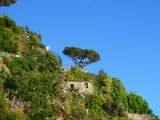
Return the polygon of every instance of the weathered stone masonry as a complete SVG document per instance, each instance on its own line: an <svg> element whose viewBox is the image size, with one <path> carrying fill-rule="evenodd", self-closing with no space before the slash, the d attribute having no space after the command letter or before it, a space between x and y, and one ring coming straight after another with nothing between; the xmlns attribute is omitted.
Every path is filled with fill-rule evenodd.
<svg viewBox="0 0 160 120"><path fill-rule="evenodd" d="M92 83L90 83L86 81L80 81L70 80L66 80L64 84L64 87L67 89L78 89L80 94L81 93L93 94L93 87Z"/></svg>

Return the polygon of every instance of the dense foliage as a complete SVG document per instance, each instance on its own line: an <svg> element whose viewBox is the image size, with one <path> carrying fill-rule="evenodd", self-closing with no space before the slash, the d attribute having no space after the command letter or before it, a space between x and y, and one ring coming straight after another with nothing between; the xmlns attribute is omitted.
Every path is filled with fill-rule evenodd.
<svg viewBox="0 0 160 120"><path fill-rule="evenodd" d="M119 102L123 103L124 109L127 109L128 107L127 94L125 88L119 79L113 78L112 81L112 90L111 95L114 100L118 100Z"/></svg>
<svg viewBox="0 0 160 120"><path fill-rule="evenodd" d="M82 69L76 66L72 66L70 71L68 71L66 75L66 79L71 80L77 80L82 81L80 80L89 81L94 79L93 76L86 71L85 71Z"/></svg>
<svg viewBox="0 0 160 120"><path fill-rule="evenodd" d="M128 99L129 111L135 113L146 114L149 113L147 114L152 114L150 111L148 104L143 98L135 93L131 92L127 97Z"/></svg>
<svg viewBox="0 0 160 120"><path fill-rule="evenodd" d="M14 37L12 37L12 33L7 31L4 31L0 30L0 51L10 52L13 53L17 52L18 43L16 42Z"/></svg>
<svg viewBox="0 0 160 120"><path fill-rule="evenodd" d="M18 27L9 17L5 16L0 18L1 29L0 34L0 51L8 53L21 54L21 57L7 56L3 55L3 64L5 64L7 68L4 68L9 70L9 74L6 74L5 70L2 69L0 78L1 82L1 88L8 97L9 100L12 101L14 100L23 102L24 100L30 106L25 110L27 119L43 120L47 117L51 117L54 115L51 106L48 102L48 98L52 99L58 96L60 91L60 86L61 80L64 76L61 70L61 64L59 60L55 55L50 52L46 51L45 47L41 43L41 37L37 34L31 31L27 28Z"/></svg>
<svg viewBox="0 0 160 120"><path fill-rule="evenodd" d="M17 43L15 34L18 33L18 29L20 28L16 27L16 26L15 22L8 17L6 16L2 17L0 17L0 27L1 25L0 32L0 51L10 52L13 53L17 52L18 48L17 50L18 46L18 41Z"/></svg>
<svg viewBox="0 0 160 120"><path fill-rule="evenodd" d="M63 52L65 55L71 57L76 66L78 66L82 68L82 69L87 65L98 61L99 59L100 61L100 57L98 53L97 53L93 50L83 49L76 47L66 47Z"/></svg>

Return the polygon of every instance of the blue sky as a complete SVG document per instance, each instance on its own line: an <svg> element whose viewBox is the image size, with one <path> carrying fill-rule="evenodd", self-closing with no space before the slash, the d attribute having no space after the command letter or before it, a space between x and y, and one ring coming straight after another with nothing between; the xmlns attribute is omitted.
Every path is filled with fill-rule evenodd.
<svg viewBox="0 0 160 120"><path fill-rule="evenodd" d="M0 14L7 14L16 21L18 25L23 26L28 25L30 29L34 31L42 34L43 38L43 43L50 46L51 50L55 52L61 56L65 65L73 65L72 61L63 55L62 52L65 46L75 46L83 48L92 49L98 52L101 56L102 60L94 64L92 64L86 67L87 70L94 73L98 73L99 69L104 69L108 74L114 77L118 77L122 81L126 88L127 92L134 91L140 95L149 102L149 106L154 110L154 113L160 116L160 86L159 88L160 81L160 71L160 0L47 0L43 1L35 0L19 0L16 4L9 7L0 7Z"/></svg>

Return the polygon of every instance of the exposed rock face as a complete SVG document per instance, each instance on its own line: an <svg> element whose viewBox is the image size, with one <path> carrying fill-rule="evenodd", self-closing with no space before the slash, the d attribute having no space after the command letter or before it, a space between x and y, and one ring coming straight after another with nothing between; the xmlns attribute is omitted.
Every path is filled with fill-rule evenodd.
<svg viewBox="0 0 160 120"><path fill-rule="evenodd" d="M8 95L7 93L4 97L4 98L6 101L10 109L15 109L19 110L23 112L27 110L27 107L31 106L26 102L16 101L15 98L13 100L9 99Z"/></svg>
<svg viewBox="0 0 160 120"><path fill-rule="evenodd" d="M21 53L16 54L5 52L0 52L0 56L11 57L22 57L21 54Z"/></svg>
<svg viewBox="0 0 160 120"><path fill-rule="evenodd" d="M9 69L4 63L3 65L3 60L4 59L0 58L0 73L3 69L5 73L6 72L9 76L11 74Z"/></svg>

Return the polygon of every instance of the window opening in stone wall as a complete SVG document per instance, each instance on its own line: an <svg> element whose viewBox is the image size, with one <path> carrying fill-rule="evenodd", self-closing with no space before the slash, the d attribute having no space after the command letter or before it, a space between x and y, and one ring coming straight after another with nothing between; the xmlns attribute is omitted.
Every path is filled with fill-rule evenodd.
<svg viewBox="0 0 160 120"><path fill-rule="evenodd" d="M74 84L70 84L70 88L73 89L74 89Z"/></svg>
<svg viewBox="0 0 160 120"><path fill-rule="evenodd" d="M86 83L84 84L85 88L88 88L88 83Z"/></svg>

